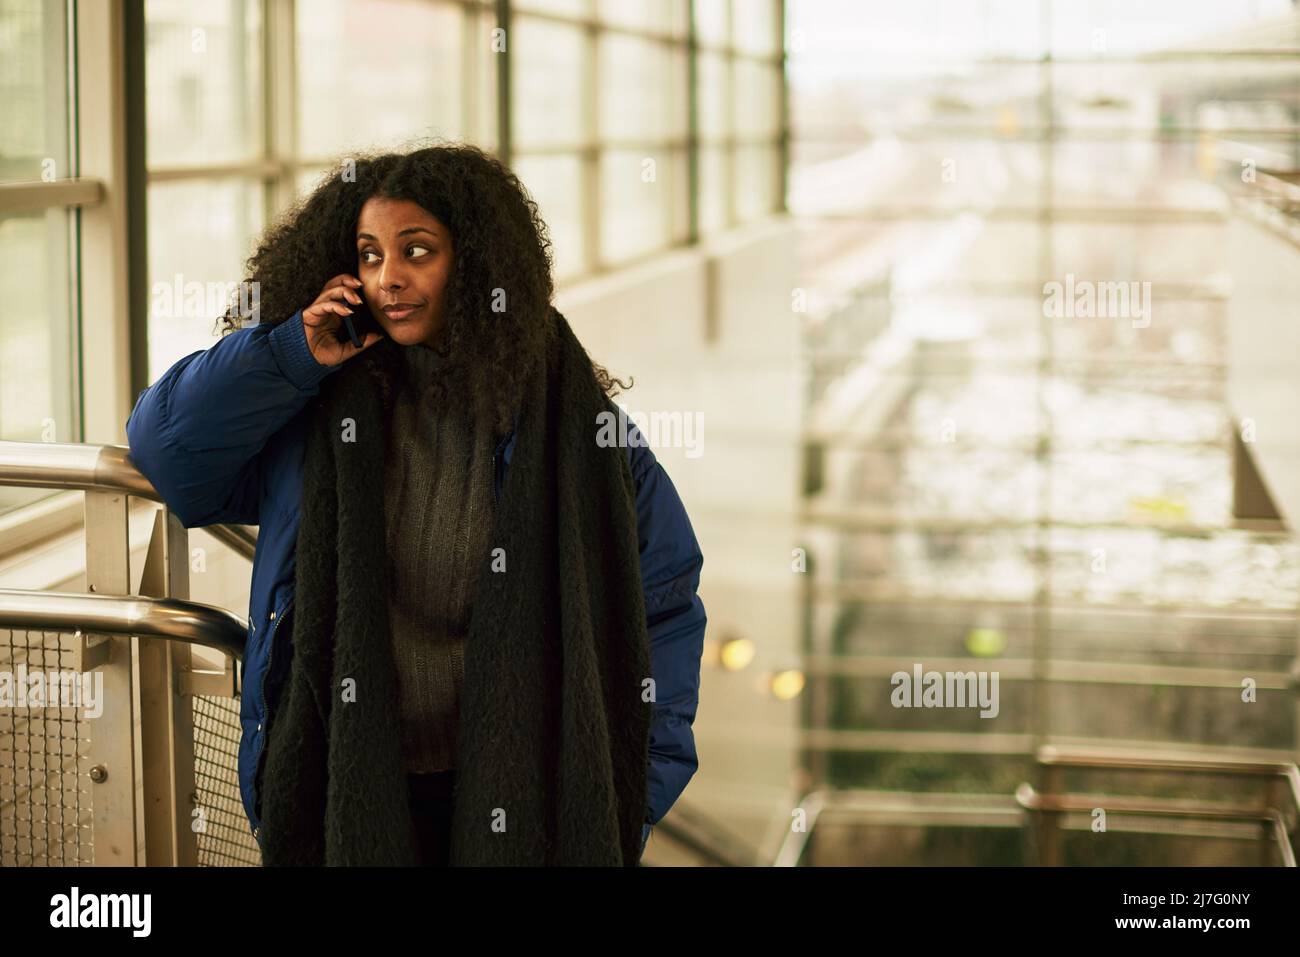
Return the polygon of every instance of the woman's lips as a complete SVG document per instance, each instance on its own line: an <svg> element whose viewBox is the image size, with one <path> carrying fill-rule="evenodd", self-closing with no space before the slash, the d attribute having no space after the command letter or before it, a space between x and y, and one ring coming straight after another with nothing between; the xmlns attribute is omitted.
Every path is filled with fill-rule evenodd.
<svg viewBox="0 0 1300 957"><path fill-rule="evenodd" d="M408 317L419 309L419 306L406 306L399 308L395 307L383 309L384 314L390 319L396 321L400 321Z"/></svg>

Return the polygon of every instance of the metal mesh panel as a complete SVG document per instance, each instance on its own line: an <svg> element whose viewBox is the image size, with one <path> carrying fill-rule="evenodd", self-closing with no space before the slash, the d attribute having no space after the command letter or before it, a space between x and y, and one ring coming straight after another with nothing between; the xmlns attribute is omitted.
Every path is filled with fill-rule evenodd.
<svg viewBox="0 0 1300 957"><path fill-rule="evenodd" d="M31 686L20 678L59 672L67 676L76 674L75 636L70 634L0 630L0 678L6 693L15 695L13 708L6 699L0 707L0 867L94 865L92 787L87 756L93 722L86 719L80 709L69 707L36 707L28 692ZM237 757L240 734L237 699L200 696L193 698L195 759L194 822L199 866L260 866L260 852L248 829L238 786Z"/></svg>
<svg viewBox="0 0 1300 957"><path fill-rule="evenodd" d="M75 637L64 633L0 631L0 678L16 697L0 706L0 866L81 866L93 864L91 784L86 753L91 725L75 707L37 707L27 691L32 687L24 681L20 687L21 668L31 677L36 672L75 674Z"/></svg>
<svg viewBox="0 0 1300 957"><path fill-rule="evenodd" d="M250 832L238 786L237 761L240 732L238 699L204 696L196 696L193 701L195 752L195 805L203 813L194 817L203 822L196 834L199 866L260 866L260 851Z"/></svg>

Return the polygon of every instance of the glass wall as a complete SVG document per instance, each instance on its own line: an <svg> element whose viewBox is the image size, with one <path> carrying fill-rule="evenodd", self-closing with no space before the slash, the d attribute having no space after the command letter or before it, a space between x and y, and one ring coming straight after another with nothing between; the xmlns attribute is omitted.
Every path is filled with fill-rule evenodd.
<svg viewBox="0 0 1300 957"><path fill-rule="evenodd" d="M34 442L73 442L81 439L76 229L78 212L50 191L24 194L20 206L0 212L0 283L7 292L5 308L0 309L0 440ZM0 10L0 184L60 184L76 176L74 136L76 121L70 90L69 32L66 3L47 0L5 0ZM0 514L49 494L41 489L0 488Z"/></svg>
<svg viewBox="0 0 1300 957"><path fill-rule="evenodd" d="M250 239L264 223L269 169L263 164L268 152L263 6L258 0L221 0L196 6L183 0L146 0L146 150L148 174L149 382L157 378L176 358L212 343L216 316L225 311L217 281L239 281ZM188 283L213 283L212 303L185 294Z"/></svg>
<svg viewBox="0 0 1300 957"><path fill-rule="evenodd" d="M779 0L512 0L212 0L142 0L144 57L108 65L144 83L145 214L148 314L147 381L154 381L180 356L215 343L228 292L240 279L258 233L351 148L402 148L429 138L470 141L498 154L521 174L551 231L557 281L564 284L625 266L781 210L784 167L782 12ZM68 0L5 0L0 5L0 183L23 188L6 192L0 223L1 278L17 292L0 321L0 438L78 441L80 434L78 207L104 198L96 183L73 184L78 156L72 85L75 5ZM68 183L75 193L27 190L42 183ZM130 120L125 111L110 123L119 142ZM110 184L119 202L129 182Z"/></svg>
<svg viewBox="0 0 1300 957"><path fill-rule="evenodd" d="M499 154L519 172L551 230L557 281L567 283L626 266L784 209L783 5L774 0L512 0L212 0L142 0L144 57L138 62L103 62L104 71L143 72L146 185L148 382L180 357L216 343L227 291L240 280L259 231L353 148L402 147L427 138L464 139ZM82 435L78 224L81 204L104 202L96 183L77 183L77 125L72 84L75 5L68 0L3 0L0 13L0 186L9 187L0 216L0 280L30 292L0 314L0 438L76 442ZM112 118L113 137L125 141L126 111ZM30 494L3 491L0 509ZM117 203L126 183L111 183ZM29 190L64 183L66 191ZM105 298L95 315L113 313Z"/></svg>
<svg viewBox="0 0 1300 957"><path fill-rule="evenodd" d="M150 381L186 352L209 346L218 334L216 303L198 311L173 292L194 281L218 290L242 279L242 265L259 230L349 149L406 146L427 138L464 139L504 156L534 196L551 233L557 281L570 282L628 264L782 209L780 8L776 0L664 0L650 4L625 0L517 0L509 5L506 27L498 19L500 5L486 0L320 0L265 6L257 0L220 0L197 9L181 0L146 0L149 217ZM693 88L690 50L696 50Z"/></svg>
<svg viewBox="0 0 1300 957"><path fill-rule="evenodd" d="M820 745L805 755L814 784L1008 796L1030 775L1037 745L1129 745L1148 755L1212 746L1285 756L1297 742L1289 673L1296 656L1300 558L1292 531L1278 520L1245 521L1234 509L1234 459L1251 413L1229 402L1232 299L1250 295L1283 343L1300 316L1263 264L1234 253L1234 238L1259 223L1261 248L1296 243L1295 213L1257 220L1257 206L1300 182L1300 13L1291 2L931 2L907 5L800 0L789 4L792 141L789 206L798 219L810 376L807 529L820 569L810 595L808 646L819 662L809 683L807 720ZM894 676L920 663L924 670L1001 675L997 713L901 709L891 697ZM1129 863L1092 856L1080 844L1073 863Z"/></svg>

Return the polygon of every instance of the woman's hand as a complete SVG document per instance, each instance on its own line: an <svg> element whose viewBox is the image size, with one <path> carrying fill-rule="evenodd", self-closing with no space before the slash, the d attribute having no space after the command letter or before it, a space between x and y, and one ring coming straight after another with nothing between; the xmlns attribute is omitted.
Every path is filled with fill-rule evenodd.
<svg viewBox="0 0 1300 957"><path fill-rule="evenodd" d="M319 364L330 366L338 365L367 349L382 338L381 332L367 332L361 347L356 347L347 335L340 340L335 332L342 323L342 316L352 314L362 300L354 290L362 286L361 280L347 273L337 275L327 282L316 301L302 311L306 339L313 356Z"/></svg>

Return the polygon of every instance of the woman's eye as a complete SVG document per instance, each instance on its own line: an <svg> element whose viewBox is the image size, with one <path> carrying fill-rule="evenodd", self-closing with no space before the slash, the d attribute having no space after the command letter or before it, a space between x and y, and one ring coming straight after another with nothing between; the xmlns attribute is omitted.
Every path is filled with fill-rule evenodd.
<svg viewBox="0 0 1300 957"><path fill-rule="evenodd" d="M431 247L416 244L408 247L407 251L414 259L433 252ZM369 257L377 257L380 255L373 250L364 250L359 255L359 260L364 263L368 263L372 261Z"/></svg>

